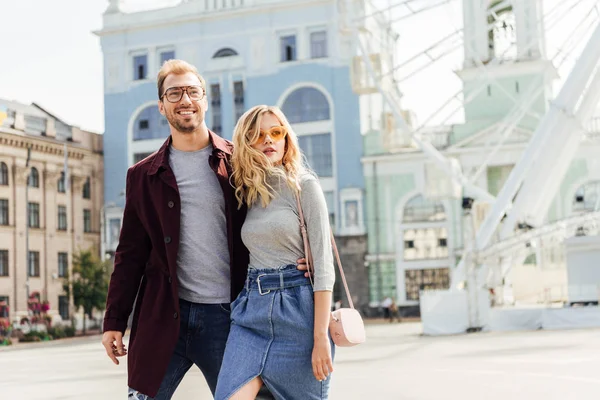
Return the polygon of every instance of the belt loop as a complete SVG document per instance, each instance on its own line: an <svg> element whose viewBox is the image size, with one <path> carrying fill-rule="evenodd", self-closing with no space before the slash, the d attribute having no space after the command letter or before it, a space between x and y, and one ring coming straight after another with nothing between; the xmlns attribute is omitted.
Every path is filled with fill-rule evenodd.
<svg viewBox="0 0 600 400"><path fill-rule="evenodd" d="M284 282L283 273L281 272L279 272L280 278L280 289L284 289Z"/></svg>
<svg viewBox="0 0 600 400"><path fill-rule="evenodd" d="M250 278L251 277L247 276L246 283L246 291L249 292L250 290Z"/></svg>

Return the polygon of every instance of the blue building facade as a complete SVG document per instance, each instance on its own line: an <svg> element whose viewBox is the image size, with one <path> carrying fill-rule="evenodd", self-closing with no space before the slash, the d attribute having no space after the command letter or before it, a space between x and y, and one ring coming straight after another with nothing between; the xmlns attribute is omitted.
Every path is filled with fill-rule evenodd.
<svg viewBox="0 0 600 400"><path fill-rule="evenodd" d="M351 39L340 33L338 11L334 0L187 0L167 8L143 11L125 12L119 0L112 0L104 15L103 28L95 34L100 36L104 59L105 127L104 137L106 222L107 230L104 237L107 251L114 250L118 236L127 168L159 148L169 133L167 122L158 112L157 103L156 74L165 60L175 58L186 60L196 66L206 81L209 106L206 117L208 127L223 137L230 139L237 120L246 109L259 104L277 105L283 109L299 138L300 145L310 166L319 176L337 236L365 235L363 211L364 180L361 162L363 143L361 132L359 98L352 90L350 65L354 55Z"/></svg>

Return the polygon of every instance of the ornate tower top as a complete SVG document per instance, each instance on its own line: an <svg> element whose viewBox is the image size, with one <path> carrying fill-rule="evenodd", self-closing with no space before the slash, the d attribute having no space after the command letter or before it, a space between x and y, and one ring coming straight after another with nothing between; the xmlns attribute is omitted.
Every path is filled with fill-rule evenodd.
<svg viewBox="0 0 600 400"><path fill-rule="evenodd" d="M118 13L122 12L121 11L122 0L107 0L109 1L109 5L105 12L105 14Z"/></svg>

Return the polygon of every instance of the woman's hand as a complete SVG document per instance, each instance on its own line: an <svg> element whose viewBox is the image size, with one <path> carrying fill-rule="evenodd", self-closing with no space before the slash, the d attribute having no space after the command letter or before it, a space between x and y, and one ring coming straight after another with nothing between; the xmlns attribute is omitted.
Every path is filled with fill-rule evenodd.
<svg viewBox="0 0 600 400"><path fill-rule="evenodd" d="M333 372L333 367L331 353L331 344L328 335L326 334L315 338L312 356L312 363L313 373L316 379L320 381L327 379L328 375Z"/></svg>

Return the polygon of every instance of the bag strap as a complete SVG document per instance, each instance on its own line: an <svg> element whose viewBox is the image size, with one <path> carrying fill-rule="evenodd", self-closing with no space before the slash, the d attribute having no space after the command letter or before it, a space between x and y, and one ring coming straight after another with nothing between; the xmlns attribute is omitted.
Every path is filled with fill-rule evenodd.
<svg viewBox="0 0 600 400"><path fill-rule="evenodd" d="M303 241L305 252L305 258L306 258L311 285L314 285L311 272L314 265L312 255L308 238L306 224L298 192L295 192L299 215L300 225ZM354 309L354 305L350 293L345 276L339 254L332 231L330 226L330 238L333 250L343 283L345 291L349 304L350 308Z"/></svg>

